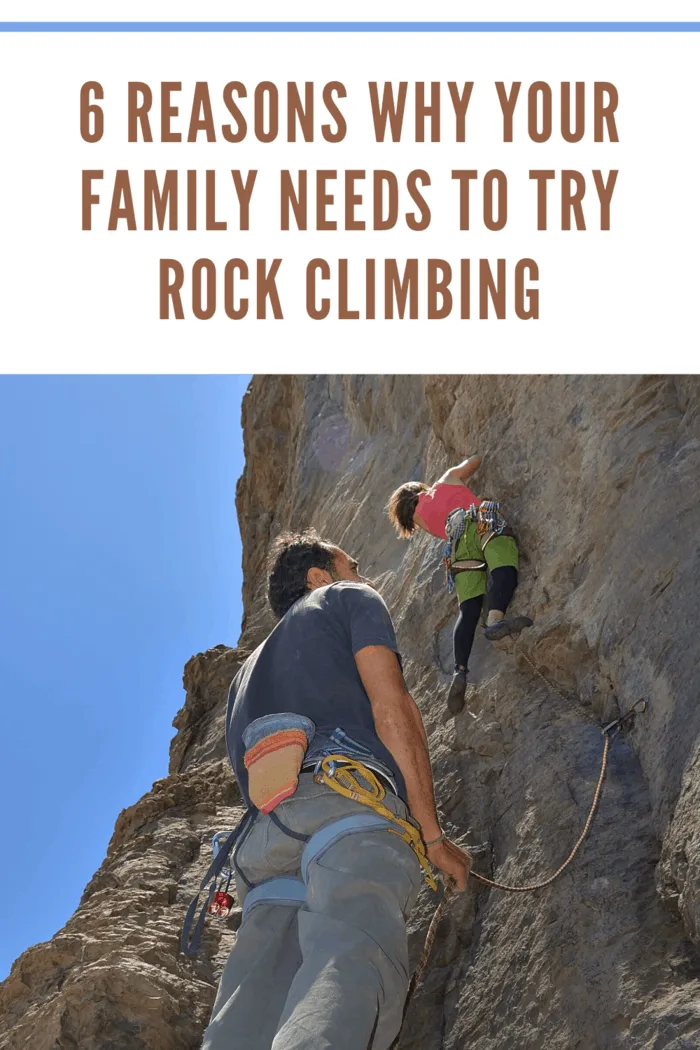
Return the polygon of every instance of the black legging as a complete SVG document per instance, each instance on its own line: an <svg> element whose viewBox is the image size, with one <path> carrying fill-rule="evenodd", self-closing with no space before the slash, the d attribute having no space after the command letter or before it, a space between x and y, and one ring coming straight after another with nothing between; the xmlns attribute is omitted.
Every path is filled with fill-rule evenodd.
<svg viewBox="0 0 700 1050"><path fill-rule="evenodd" d="M454 630L454 646L455 670L468 669L468 662L482 609L483 595L468 599L460 604L460 612ZM509 565L494 569L489 573L488 590L488 611L497 610L505 613L518 585L518 571Z"/></svg>

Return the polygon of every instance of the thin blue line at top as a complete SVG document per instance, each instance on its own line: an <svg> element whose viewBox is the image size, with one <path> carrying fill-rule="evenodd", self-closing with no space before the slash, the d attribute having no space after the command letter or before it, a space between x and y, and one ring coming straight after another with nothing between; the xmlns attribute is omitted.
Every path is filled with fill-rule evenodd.
<svg viewBox="0 0 700 1050"><path fill-rule="evenodd" d="M533 33L541 32L548 33L695 33L700 32L700 22L424 22L366 22L262 22L258 21L232 22L146 22L125 21L117 22L0 22L0 32L5 33L267 33Z"/></svg>

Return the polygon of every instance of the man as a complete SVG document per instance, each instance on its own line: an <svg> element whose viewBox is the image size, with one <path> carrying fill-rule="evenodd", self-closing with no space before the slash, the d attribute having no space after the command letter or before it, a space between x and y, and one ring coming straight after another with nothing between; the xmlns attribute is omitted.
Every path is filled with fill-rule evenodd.
<svg viewBox="0 0 700 1050"><path fill-rule="evenodd" d="M280 726L291 718L316 728L294 790L267 814L259 813L235 855L238 890L244 913L237 941L223 973L202 1050L387 1050L398 1032L409 979L406 922L420 887L422 870L415 852L399 835L388 833L389 821L380 828L370 808L314 781L315 758L336 751L357 755L388 791L382 803L398 818L418 824L431 863L454 880L459 891L465 888L472 859L442 834L436 810L426 735L418 709L405 686L392 623L384 601L359 573L357 561L311 532L280 537L271 550L268 596L279 624L242 666L231 687L227 717L227 745L243 798L250 803L253 747L246 750L251 724ZM263 744L264 759L271 762L272 745ZM325 837L325 848L313 846Z"/></svg>

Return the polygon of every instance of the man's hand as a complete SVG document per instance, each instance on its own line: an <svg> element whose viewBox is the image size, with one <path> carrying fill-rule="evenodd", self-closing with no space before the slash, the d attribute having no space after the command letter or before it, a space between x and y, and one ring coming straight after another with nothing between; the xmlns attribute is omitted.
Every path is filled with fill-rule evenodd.
<svg viewBox="0 0 700 1050"><path fill-rule="evenodd" d="M430 862L441 871L454 879L456 891L461 892L466 889L467 881L472 864L472 859L470 855L448 839L445 839L427 848L427 856Z"/></svg>

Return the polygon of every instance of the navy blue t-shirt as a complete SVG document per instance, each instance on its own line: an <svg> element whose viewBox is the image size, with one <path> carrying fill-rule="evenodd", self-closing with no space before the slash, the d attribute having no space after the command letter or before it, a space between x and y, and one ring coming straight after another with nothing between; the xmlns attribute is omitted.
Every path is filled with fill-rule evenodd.
<svg viewBox="0 0 700 1050"><path fill-rule="evenodd" d="M227 714L226 733L228 751L242 796L248 802L248 778L243 759L245 748L242 735L249 723L264 715L290 712L308 717L315 723L317 735L329 734L338 727L367 748L392 771L400 796L406 798L405 782L396 761L377 736L370 703L353 656L366 646L385 646L398 654L395 632L387 607L378 593L367 585L341 581L309 592L294 604L266 639L244 663L231 685Z"/></svg>

